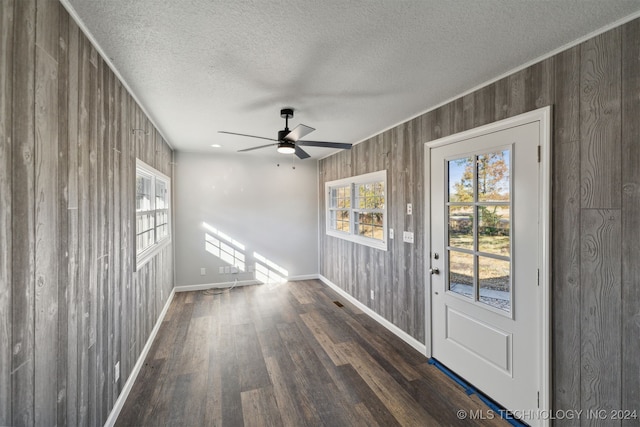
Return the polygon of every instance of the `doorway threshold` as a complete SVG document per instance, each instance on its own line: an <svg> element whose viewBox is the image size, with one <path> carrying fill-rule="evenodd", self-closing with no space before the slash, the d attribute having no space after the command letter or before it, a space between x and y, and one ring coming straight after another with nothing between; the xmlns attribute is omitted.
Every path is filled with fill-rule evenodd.
<svg viewBox="0 0 640 427"><path fill-rule="evenodd" d="M437 368L452 380L464 389L467 395L477 395L479 399L489 407L491 415L497 415L515 427L528 427L529 425L516 418L510 411L501 406L465 380L450 370L436 359L430 358L428 361L429 364L434 366ZM460 416L466 417L473 415L466 413ZM482 417L482 414L477 415ZM487 416L488 414L483 415Z"/></svg>

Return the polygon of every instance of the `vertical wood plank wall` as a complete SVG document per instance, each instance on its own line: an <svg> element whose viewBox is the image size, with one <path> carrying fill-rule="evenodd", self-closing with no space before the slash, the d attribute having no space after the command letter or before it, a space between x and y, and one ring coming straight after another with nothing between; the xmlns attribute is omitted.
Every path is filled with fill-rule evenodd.
<svg viewBox="0 0 640 427"><path fill-rule="evenodd" d="M640 409L640 204L640 20L634 20L422 115L320 162L320 194L324 194L324 182L382 169L388 169L389 226L396 231L396 240L390 240L388 253L321 234L321 274L418 340L425 341L424 264L428 255L422 245L424 234L423 144L428 141L549 105L553 106L553 152L552 229L553 400L555 409ZM403 230L414 231L416 244L408 245L398 238ZM620 421L582 420L584 424L605 422L614 425ZM405 215L406 203L413 203L413 216ZM556 420L555 425L569 425L575 421ZM371 289L375 290L376 300L369 299ZM637 425L637 420L629 420L625 425Z"/></svg>
<svg viewBox="0 0 640 427"><path fill-rule="evenodd" d="M137 157L172 178L172 150L61 5L52 0L2 0L0 8L0 425L103 425L134 366L173 287L172 244L166 247L137 272L134 265L135 246L135 163ZM114 365L120 361L120 379L116 382ZM149 130L148 134L130 131L135 127Z"/></svg>
<svg viewBox="0 0 640 427"><path fill-rule="evenodd" d="M9 425L11 421L11 390L12 329L11 325L12 317L12 291L11 287L12 267L11 253L12 249L12 192L11 188L12 176L12 113L13 109L12 98L13 86L12 73L14 60L13 55L13 4L7 3L0 7L0 344L0 390L0 425Z"/></svg>

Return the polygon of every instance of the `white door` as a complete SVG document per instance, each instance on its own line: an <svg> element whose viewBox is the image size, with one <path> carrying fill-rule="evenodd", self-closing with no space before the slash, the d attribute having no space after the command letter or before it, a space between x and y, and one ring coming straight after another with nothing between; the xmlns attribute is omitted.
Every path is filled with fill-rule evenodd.
<svg viewBox="0 0 640 427"><path fill-rule="evenodd" d="M453 138L449 143L431 144L430 153L431 260L432 356L507 409L517 411L538 410L543 365L541 359L543 296L539 286L540 250L540 210L539 150L541 127L539 122L535 121L460 140ZM526 419L527 424L538 425L540 420Z"/></svg>

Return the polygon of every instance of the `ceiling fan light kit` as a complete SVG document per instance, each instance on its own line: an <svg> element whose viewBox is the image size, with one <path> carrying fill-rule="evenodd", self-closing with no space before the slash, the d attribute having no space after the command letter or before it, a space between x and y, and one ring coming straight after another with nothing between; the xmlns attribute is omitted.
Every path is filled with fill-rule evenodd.
<svg viewBox="0 0 640 427"><path fill-rule="evenodd" d="M280 142L278 145L277 152L278 152L282 154L291 154L295 153L295 144L287 141L283 141L285 142Z"/></svg>
<svg viewBox="0 0 640 427"><path fill-rule="evenodd" d="M268 147L277 146L277 152L284 154L294 154L301 159L310 158L309 154L300 147L303 146L310 146L343 149L350 149L353 144L332 142L314 141L304 141L299 139L316 130L301 123L292 130L288 129L288 120L294 116L294 110L290 108L283 108L280 112L281 117L285 119L285 129L278 131L278 139L267 138L259 136L223 131L219 131L219 133L263 139L275 141L275 143L239 150L239 152L245 152Z"/></svg>

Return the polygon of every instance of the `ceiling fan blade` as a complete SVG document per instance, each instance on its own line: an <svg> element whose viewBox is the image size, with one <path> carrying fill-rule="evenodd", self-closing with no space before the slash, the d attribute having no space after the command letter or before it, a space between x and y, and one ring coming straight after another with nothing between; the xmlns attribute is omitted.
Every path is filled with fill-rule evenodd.
<svg viewBox="0 0 640 427"><path fill-rule="evenodd" d="M309 158L310 156L308 153L301 148L296 145L295 148L295 153L298 158L301 159Z"/></svg>
<svg viewBox="0 0 640 427"><path fill-rule="evenodd" d="M259 136L252 135L246 134L237 133L233 132L222 131L218 131L218 133L228 134L232 135L249 137L253 138L257 138L262 139L273 141L277 141L276 139L263 137Z"/></svg>
<svg viewBox="0 0 640 427"><path fill-rule="evenodd" d="M306 146L310 146L330 148L345 149L351 149L352 144L348 143L326 142L320 141L298 141L296 145Z"/></svg>
<svg viewBox="0 0 640 427"><path fill-rule="evenodd" d="M291 141L296 142L301 138L314 131L316 129L302 124L300 124L297 126L285 136L285 139Z"/></svg>
<svg viewBox="0 0 640 427"><path fill-rule="evenodd" d="M269 144L261 146L254 147L246 149L238 150L238 152L245 152L254 150L264 148L278 145L278 143L273 143L275 144Z"/></svg>

